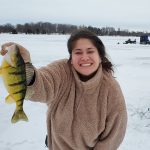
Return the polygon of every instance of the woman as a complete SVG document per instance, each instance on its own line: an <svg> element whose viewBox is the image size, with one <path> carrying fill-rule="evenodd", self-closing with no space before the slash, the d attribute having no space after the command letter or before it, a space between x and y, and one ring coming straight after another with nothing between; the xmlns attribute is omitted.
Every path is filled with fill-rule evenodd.
<svg viewBox="0 0 150 150"><path fill-rule="evenodd" d="M113 70L113 66L106 56L105 48L101 40L93 33L87 30L81 29L83 30L78 30L71 35L68 41L68 50L70 55L70 59L65 59L53 62L45 67L38 69L29 65L30 59L29 51L17 44L21 54L27 64L27 78L29 85L27 95L30 100L37 102L42 102L46 103L48 107L47 118L48 146L50 150L117 150L123 139L125 134L127 121L127 113L124 98L122 92L118 83L112 75ZM6 47L15 43L7 43L2 46L1 54L3 55L7 52Z"/></svg>

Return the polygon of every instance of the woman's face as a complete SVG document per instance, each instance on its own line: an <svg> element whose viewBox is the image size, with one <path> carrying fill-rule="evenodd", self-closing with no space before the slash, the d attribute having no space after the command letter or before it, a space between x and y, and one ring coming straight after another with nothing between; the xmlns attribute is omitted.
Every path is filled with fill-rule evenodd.
<svg viewBox="0 0 150 150"><path fill-rule="evenodd" d="M91 74L97 70L101 61L98 51L98 50L89 39L83 38L81 38L76 41L74 46L72 50L72 57L71 62L76 71L83 75L86 75L87 76Z"/></svg>

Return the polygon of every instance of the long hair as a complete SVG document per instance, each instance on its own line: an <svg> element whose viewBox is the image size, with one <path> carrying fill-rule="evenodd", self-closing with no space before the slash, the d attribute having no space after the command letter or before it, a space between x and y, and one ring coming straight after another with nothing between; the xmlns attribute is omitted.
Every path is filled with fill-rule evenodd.
<svg viewBox="0 0 150 150"><path fill-rule="evenodd" d="M76 41L82 38L84 38L89 39L98 50L99 55L101 59L102 68L106 71L109 72L114 72L113 68L113 64L111 62L108 58L106 53L104 44L103 43L98 36L94 33L86 29L79 29L73 32L68 40L67 44L69 55L70 53L70 60L71 58L72 50L74 47L76 43Z"/></svg>

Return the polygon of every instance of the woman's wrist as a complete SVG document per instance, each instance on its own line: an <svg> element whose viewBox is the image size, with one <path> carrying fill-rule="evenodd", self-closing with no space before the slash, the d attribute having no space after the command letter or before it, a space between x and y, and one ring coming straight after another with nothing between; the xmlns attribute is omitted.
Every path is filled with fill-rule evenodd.
<svg viewBox="0 0 150 150"><path fill-rule="evenodd" d="M34 68L32 64L32 63L29 62L25 64L26 72L26 76L27 86L29 86L33 84L35 79L35 73Z"/></svg>

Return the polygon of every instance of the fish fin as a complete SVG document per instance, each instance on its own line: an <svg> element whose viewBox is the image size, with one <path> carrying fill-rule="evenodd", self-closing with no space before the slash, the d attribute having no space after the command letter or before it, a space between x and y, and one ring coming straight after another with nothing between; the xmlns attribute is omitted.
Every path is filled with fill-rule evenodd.
<svg viewBox="0 0 150 150"><path fill-rule="evenodd" d="M5 102L9 104L11 104L15 102L15 101L11 95L9 95L5 98Z"/></svg>
<svg viewBox="0 0 150 150"><path fill-rule="evenodd" d="M26 115L23 110L16 110L13 115L11 121L12 123L16 123L21 120L24 121L28 121L28 119Z"/></svg>

